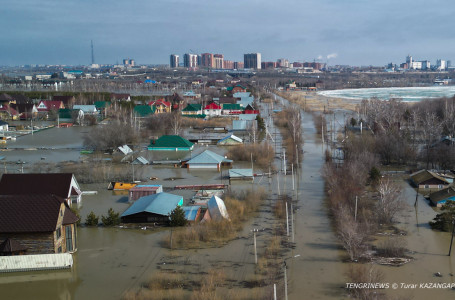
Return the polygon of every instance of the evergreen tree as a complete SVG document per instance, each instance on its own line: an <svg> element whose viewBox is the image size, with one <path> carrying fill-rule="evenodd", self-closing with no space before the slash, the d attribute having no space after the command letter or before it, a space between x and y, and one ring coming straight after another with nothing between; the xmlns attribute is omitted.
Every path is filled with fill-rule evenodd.
<svg viewBox="0 0 455 300"><path fill-rule="evenodd" d="M185 219L185 214L181 206L177 206L170 214L170 225L174 227L177 226L185 226L187 222L186 217Z"/></svg>

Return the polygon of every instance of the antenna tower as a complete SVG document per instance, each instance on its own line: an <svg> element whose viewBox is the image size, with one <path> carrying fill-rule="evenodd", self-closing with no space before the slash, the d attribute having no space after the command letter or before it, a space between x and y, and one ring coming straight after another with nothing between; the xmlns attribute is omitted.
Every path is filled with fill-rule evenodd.
<svg viewBox="0 0 455 300"><path fill-rule="evenodd" d="M95 64L94 56L93 41L92 39L91 42L91 61L92 65Z"/></svg>

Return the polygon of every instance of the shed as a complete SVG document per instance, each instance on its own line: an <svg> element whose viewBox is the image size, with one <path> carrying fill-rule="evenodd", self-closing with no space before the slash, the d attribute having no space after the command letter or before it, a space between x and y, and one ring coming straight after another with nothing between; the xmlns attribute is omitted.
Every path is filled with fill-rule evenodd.
<svg viewBox="0 0 455 300"><path fill-rule="evenodd" d="M195 221L199 220L201 211L201 206L196 205L194 206L183 206L182 208L185 214L185 219L190 222L197 222Z"/></svg>
<svg viewBox="0 0 455 300"><path fill-rule="evenodd" d="M182 137L175 135L163 135L154 142L154 144L151 140L151 144L148 146L148 150L155 151L189 151L193 149L194 145L193 143Z"/></svg>
<svg viewBox="0 0 455 300"><path fill-rule="evenodd" d="M232 165L233 160L227 159L227 158L213 152L209 150L205 150L205 151L201 153L189 160L186 164L189 169L216 169L220 170L220 166L228 166Z"/></svg>
<svg viewBox="0 0 455 300"><path fill-rule="evenodd" d="M455 201L455 188L451 186L451 187L446 188L434 193L430 194L430 200L432 204L438 207L440 207L447 203L449 201Z"/></svg>
<svg viewBox="0 0 455 300"><path fill-rule="evenodd" d="M163 192L163 190L162 185L136 185L136 186L129 189L129 202L133 202L142 197L151 195Z"/></svg>
<svg viewBox="0 0 455 300"><path fill-rule="evenodd" d="M125 155L132 153L133 153L133 150L127 145L122 145L124 146L120 146L119 145L118 150L121 152Z"/></svg>
<svg viewBox="0 0 455 300"><path fill-rule="evenodd" d="M181 196L163 192L157 194L141 197L129 207L126 211L122 213L121 218L122 222L127 223L146 223L151 222L164 223L168 223L170 213L178 206L182 206L183 202L183 197Z"/></svg>

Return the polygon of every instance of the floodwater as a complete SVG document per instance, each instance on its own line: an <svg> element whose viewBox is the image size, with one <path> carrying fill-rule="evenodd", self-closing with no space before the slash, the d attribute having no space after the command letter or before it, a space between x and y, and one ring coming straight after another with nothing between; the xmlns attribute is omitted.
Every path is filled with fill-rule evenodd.
<svg viewBox="0 0 455 300"><path fill-rule="evenodd" d="M78 232L78 250L74 255L75 263L72 271L31 272L12 274L0 274L0 293L2 299L120 299L127 290L136 289L156 271L165 267L170 251L162 247L161 242L170 235L168 230L150 230L111 228L95 228L79 227ZM332 230L325 203L324 181L320 174L323 163L323 147L313 125L312 116L305 113L302 122L304 130L304 158L296 177L295 188L293 192L291 175L274 177L270 188L268 178L256 178L254 183L236 183L231 189L236 190L261 187L269 188L271 201L276 198L280 181L280 192L292 195L295 205L294 224L295 246L286 253L289 299L347 299L345 274L350 264L343 262L346 255ZM410 205L401 218L398 227L408 232L406 238L410 254L416 259L402 267L377 266L384 274L383 282L401 283L453 282L454 262L447 254L450 234L431 231L427 223L437 214L420 196L416 212L414 208L415 191L400 178L396 178L404 189L405 199ZM258 228L269 230L273 223L269 207L262 208L258 217L247 224L240 237L221 248L204 249L175 252L187 261L195 262L191 266L195 271L210 268L220 268L239 281L246 281L254 275L254 260L251 229ZM176 185L201 183L221 183L225 174L214 171L190 171L170 166L137 166L136 172L140 172L143 178L158 177L152 184L162 184L166 192ZM105 215L110 207L119 212L123 212L128 207L127 194L108 191L106 184L81 185L83 191L98 191L97 195L84 195L80 209L82 220L92 211L98 216ZM20 147L38 147L47 141L58 150L36 150L37 156L54 155L54 151L60 150L64 152L69 145L76 147L82 144L81 138L87 127L64 129L50 129L46 132L60 137L56 140L40 132L17 141ZM444 299L454 295L455 291L439 289L410 289L384 290L389 295L411 296L415 299ZM142 152L149 159L180 159L192 154L182 152ZM197 153L208 148L222 155L227 149L203 146L192 152ZM194 193L192 191L171 191L182 196L187 203ZM265 232L258 235L259 250L265 246ZM235 163L235 167L249 167L249 163ZM440 272L444 277L435 277L434 272ZM183 268L190 268L186 263L182 263ZM280 165L279 159L275 159L275 164ZM280 139L275 134L275 142ZM125 169L133 166L125 164ZM285 298L280 294L279 299Z"/></svg>

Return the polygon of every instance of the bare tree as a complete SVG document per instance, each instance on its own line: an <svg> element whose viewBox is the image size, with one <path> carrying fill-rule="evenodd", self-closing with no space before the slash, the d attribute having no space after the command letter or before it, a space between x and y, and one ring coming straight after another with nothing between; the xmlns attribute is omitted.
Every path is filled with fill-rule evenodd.
<svg viewBox="0 0 455 300"><path fill-rule="evenodd" d="M378 221L383 224L388 224L393 223L395 217L400 211L404 209L405 205L401 197L401 191L398 185L387 178L388 179L382 179L379 184L377 190L379 194L379 200L377 204L377 213Z"/></svg>

